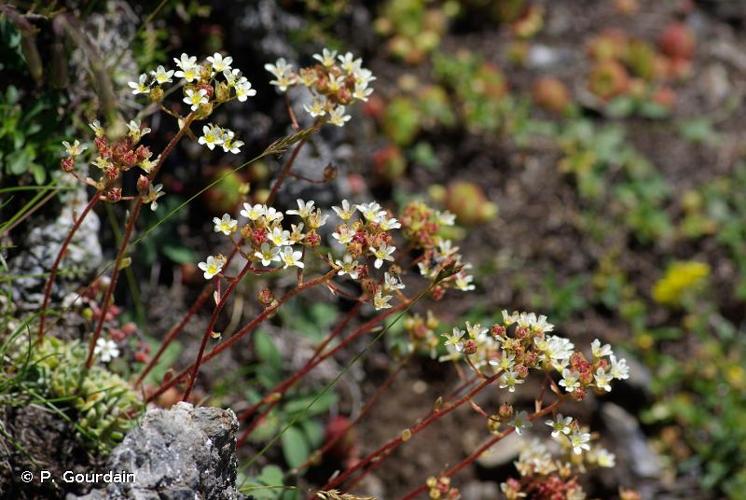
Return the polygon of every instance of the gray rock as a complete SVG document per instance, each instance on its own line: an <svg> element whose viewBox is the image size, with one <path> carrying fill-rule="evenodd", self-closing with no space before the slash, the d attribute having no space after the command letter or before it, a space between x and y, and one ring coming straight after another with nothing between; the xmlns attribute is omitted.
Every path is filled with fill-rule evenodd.
<svg viewBox="0 0 746 500"><path fill-rule="evenodd" d="M604 423L609 430L609 436L613 436L616 443L614 450L620 454L625 454L619 459L620 463L629 464L634 474L642 478L656 478L660 476L662 466L661 459L649 445L636 419L621 407L612 403L605 403L602 408L601 412Z"/></svg>
<svg viewBox="0 0 746 500"><path fill-rule="evenodd" d="M231 500L239 498L235 486L237 471L237 460L235 455L236 435L238 424L235 414L230 410L207 407L195 407L182 401L169 410L153 409L147 412L139 425L129 432L121 444L114 449L107 463L107 470L132 472L136 475L133 483L113 483L82 497L71 497L89 500L108 499L210 499Z"/></svg>

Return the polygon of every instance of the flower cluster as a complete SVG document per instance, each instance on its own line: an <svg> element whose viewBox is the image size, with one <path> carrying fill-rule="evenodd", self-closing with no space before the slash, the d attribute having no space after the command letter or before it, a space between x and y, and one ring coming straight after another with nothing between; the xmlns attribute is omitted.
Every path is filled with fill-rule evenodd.
<svg viewBox="0 0 746 500"><path fill-rule="evenodd" d="M244 142L236 139L233 131L211 123L203 126L203 135L198 139L198 143L205 146L212 151L217 146L221 146L224 152L229 153L238 154Z"/></svg>
<svg viewBox="0 0 746 500"><path fill-rule="evenodd" d="M451 479L447 476L436 477L432 476L427 479L426 483L428 488L429 499L438 500L457 500L461 498L461 495L457 488L451 486Z"/></svg>
<svg viewBox="0 0 746 500"><path fill-rule="evenodd" d="M282 57L273 64L266 64L264 68L275 77L271 82L280 92L286 92L291 86L302 85L308 89L312 95L311 103L304 106L305 111L315 119L325 120L329 123L341 127L350 119L350 115L346 114L346 107L356 101L367 101L373 89L368 86L375 78L370 70L362 67L362 59L355 59L351 52L339 56L335 50L323 49L322 53L312 56L318 62L312 66L301 68L296 72L290 64Z"/></svg>
<svg viewBox="0 0 746 500"><path fill-rule="evenodd" d="M568 339L549 334L555 327L543 316L538 316L533 313L502 311L503 320L488 329L476 324L466 323L466 330L455 327L451 334L444 334L447 353L441 360L466 359L471 367L478 370L488 366L496 373L501 374L498 380L499 387L513 392L517 385L524 383L530 369L555 370L561 374L560 386L575 399L582 401L589 387L603 393L611 390L610 382L615 379L625 379L629 377L629 370L625 359L617 359L608 344L602 346L599 340L594 340L591 345L591 362L580 351L574 351L574 345Z"/></svg>
<svg viewBox="0 0 746 500"><path fill-rule="evenodd" d="M405 206L401 213L401 221L403 234L413 249L422 253L416 261L421 275L429 279L437 281L432 290L433 298L437 300L442 297L447 289L452 288L462 291L474 291L473 277L466 272L472 265L463 263L458 247L454 246L452 241L442 236L443 228L455 225L455 215L447 211L441 211L435 210L420 201L414 201ZM448 268L452 271L444 274Z"/></svg>
<svg viewBox="0 0 746 500"><path fill-rule="evenodd" d="M549 420L545 423L552 428L551 437L560 445L551 450L538 439L533 439L524 446L515 465L522 479L519 481L512 478L501 484L501 489L507 498L514 499L528 496L533 497L538 494L539 498L564 498L585 499L585 494L577 480L578 474L586 472L588 467L599 467L610 468L615 466L615 456L603 447L591 443L593 437L587 430L570 417L564 417L559 413L553 420Z"/></svg>

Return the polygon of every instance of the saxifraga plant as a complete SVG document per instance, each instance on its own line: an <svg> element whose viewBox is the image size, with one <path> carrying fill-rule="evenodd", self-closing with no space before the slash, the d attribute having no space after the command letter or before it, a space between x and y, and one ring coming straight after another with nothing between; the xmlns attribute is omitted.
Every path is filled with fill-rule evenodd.
<svg viewBox="0 0 746 500"><path fill-rule="evenodd" d="M149 372L157 365L164 351L212 296L215 303L195 361L146 392L147 403L173 388L182 387L184 401L190 398L201 367L246 337L290 300L312 288L322 288L356 303L318 346L306 364L241 413L239 419L246 424L238 442L240 446L288 391L323 361L375 331L371 344L386 332L380 325L399 318L424 296L437 301L449 290L471 291L476 288L458 249L445 235L455 216L415 201L405 206L397 216L375 201L355 203L344 200L329 213L317 206L314 200L298 200L296 209L281 211L272 205L282 184L293 175L293 165L308 137L327 123L342 127L350 118L346 108L357 101L367 101L374 76L354 56L324 49L312 65L295 70L284 58L264 67L275 77L270 83L283 93L294 87L304 87L312 96L304 109L314 120L313 126L275 142L257 158L293 149L279 171L264 203L244 203L238 218L228 213L214 219L214 230L228 238L230 253L207 256L199 265L207 282L196 301L165 335L159 348L137 377L134 388L140 388ZM572 418L556 413L564 400L582 400L588 392L607 393L612 380L628 378L626 361L615 357L609 346L594 340L588 358L567 339L551 334L554 326L533 313L503 313L503 320L487 329L471 323L444 336L447 353L441 361L466 363L459 386L448 398L438 400L432 410L415 423L354 464L330 478L317 494L322 498L336 495L337 487L351 488L392 452L439 419L467 403L484 416L492 437L460 463L438 472L408 495L408 499L427 492L431 498L454 498L459 495L449 479L510 433L520 433L534 421L548 416L553 438L561 444L566 457L554 460L537 444L518 459L521 478L503 483L502 490L510 499L537 492L564 493L575 499L583 496L577 477L586 465L613 466L613 455L592 443L590 430ZM93 122L97 155L92 163L102 171L99 179L80 179L96 192L78 216L56 259L46 287L38 333L38 349L51 343L45 336L45 314L56 272L73 233L98 202L132 202L101 307L102 313L92 334L80 379L91 378L94 357L111 347L101 336L105 314L111 306L119 272L129 265L128 249L142 205L149 204L153 210L164 193L155 178L169 155L195 122L206 121L218 106L233 100L244 101L256 93L240 71L231 67L232 59L217 53L201 62L185 54L175 60L177 71L162 66L130 83L134 94L142 94L178 120L178 131L157 158L141 140L150 130L136 121L129 122L126 134L118 134L114 123L107 128ZM281 293L266 287L257 295L263 311L225 340L214 331L221 313L242 279L295 272L294 284ZM505 403L489 411L476 406L474 396L492 387L511 392L526 380L531 370L543 373L544 382L531 413ZM217 147L236 154L243 145L232 130L207 122L197 142L212 150ZM190 112L184 117L165 105L166 87L177 77ZM434 352L439 341L433 329L410 328L412 353L424 345ZM62 168L77 178L76 162L85 155L85 149L78 140L66 145ZM135 193L123 193L117 181L133 167L141 170ZM344 336L350 322L368 305L377 313ZM335 224L328 252L320 228L332 220ZM398 368L374 395L364 414L388 387ZM300 129L288 99L288 111L295 130ZM233 275L229 266L234 260L239 263ZM208 340L219 339L208 352Z"/></svg>

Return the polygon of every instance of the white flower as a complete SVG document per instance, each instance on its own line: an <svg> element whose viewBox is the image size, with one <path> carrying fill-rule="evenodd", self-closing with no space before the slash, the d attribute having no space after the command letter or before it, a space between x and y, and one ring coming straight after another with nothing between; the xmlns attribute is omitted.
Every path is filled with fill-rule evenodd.
<svg viewBox="0 0 746 500"><path fill-rule="evenodd" d="M107 340L100 338L96 341L96 345L94 349L94 354L100 357L102 362L107 363L119 356L120 352L115 342L111 340Z"/></svg>
<svg viewBox="0 0 746 500"><path fill-rule="evenodd" d="M338 105L329 111L329 117L328 122L339 127L345 126L343 125L352 118L350 115L344 115L346 107L342 105Z"/></svg>
<svg viewBox="0 0 746 500"><path fill-rule="evenodd" d="M515 355L512 353L508 353L504 351L500 351L501 353L499 360L495 359L490 359L489 362L490 365L495 366L500 370L504 370L505 371L510 370L514 367Z"/></svg>
<svg viewBox="0 0 746 500"><path fill-rule="evenodd" d="M337 270L337 275L342 276L347 274L353 279L358 279L359 275L359 265L358 261L354 259L351 255L345 254L342 260L337 259L334 263L334 266Z"/></svg>
<svg viewBox="0 0 746 500"><path fill-rule="evenodd" d="M593 453L595 460L599 467L610 468L615 467L615 455L604 448L600 447L596 447Z"/></svg>
<svg viewBox="0 0 746 500"><path fill-rule="evenodd" d="M287 64L286 60L283 58L279 58L275 64L265 64L264 68L275 76L275 79L270 81L270 84L276 86L281 92L285 92L289 86L293 85L296 76L292 72L292 66Z"/></svg>
<svg viewBox="0 0 746 500"><path fill-rule="evenodd" d="M144 93L146 94L150 92L150 88L147 82L148 77L147 74L140 74L137 82L133 81L128 82L128 86L133 89L131 93L135 95Z"/></svg>
<svg viewBox="0 0 746 500"><path fill-rule="evenodd" d="M440 225L451 226L455 225L455 215L446 210L442 211L436 211L435 216L437 221Z"/></svg>
<svg viewBox="0 0 746 500"><path fill-rule="evenodd" d="M373 89L360 84L356 84L353 91L352 95L353 99L359 100L364 102L368 102L368 97L373 93Z"/></svg>
<svg viewBox="0 0 746 500"><path fill-rule="evenodd" d="M528 417L527 411L520 411L515 415L510 423L511 426L515 428L516 434L521 435L525 429L530 428L532 424Z"/></svg>
<svg viewBox="0 0 746 500"><path fill-rule="evenodd" d="M296 224L291 224L291 229L290 233L289 240L291 244L295 244L305 239L306 235L302 232L304 227L304 223L300 222L297 226Z"/></svg>
<svg viewBox="0 0 746 500"><path fill-rule="evenodd" d="M291 244L289 240L290 235L289 231L285 230L278 226L275 226L272 231L267 234L267 239L274 245L278 247L283 246Z"/></svg>
<svg viewBox="0 0 746 500"><path fill-rule="evenodd" d="M284 214L273 207L265 207L265 211L264 216L268 222L280 221L284 218Z"/></svg>
<svg viewBox="0 0 746 500"><path fill-rule="evenodd" d="M351 219L354 213L355 209L354 207L350 207L349 200L343 199L341 203L341 208L336 206L332 206L332 210L336 213L338 217L344 221L347 221Z"/></svg>
<svg viewBox="0 0 746 500"><path fill-rule="evenodd" d="M387 309L393 307L389 303L392 297L388 296L382 294L381 290L378 290L374 296L373 301L374 308L377 310Z"/></svg>
<svg viewBox="0 0 746 500"><path fill-rule="evenodd" d="M462 339L465 333L464 331L456 327L454 327L451 334L445 334L441 335L447 340L443 343L446 347L450 346L454 348L456 351L461 352L463 349L463 344Z"/></svg>
<svg viewBox="0 0 746 500"><path fill-rule="evenodd" d="M382 218L386 216L386 212L382 210L380 205L376 202L372 202L365 204L358 204L355 206L361 213L366 220L379 223Z"/></svg>
<svg viewBox="0 0 746 500"><path fill-rule="evenodd" d="M245 102L248 97L252 97L256 95L256 90L252 88L251 84L245 77L241 77L241 78L235 85L235 91L236 97L239 102Z"/></svg>
<svg viewBox="0 0 746 500"><path fill-rule="evenodd" d="M298 210L287 210L285 214L292 215L296 215L304 219L309 218L313 212L315 203L313 200L306 202L301 199L297 199L296 202L298 206Z"/></svg>
<svg viewBox="0 0 746 500"><path fill-rule="evenodd" d="M191 82L199 77L199 67L196 63L196 57L192 56L191 57L184 53L182 53L179 59L173 59L179 70L173 75L179 78L184 78L187 82Z"/></svg>
<svg viewBox="0 0 746 500"><path fill-rule="evenodd" d="M93 122L89 123L89 127L94 131L95 136L99 138L104 136L105 132L105 131L98 120L94 120Z"/></svg>
<svg viewBox="0 0 746 500"><path fill-rule="evenodd" d="M471 324L468 320L466 323L466 330L470 338L474 339L478 339L483 338L485 333L487 333L488 329L483 327L479 323Z"/></svg>
<svg viewBox="0 0 746 500"><path fill-rule="evenodd" d="M204 272L204 278L209 280L221 272L226 260L224 256L220 255L216 256L208 256L206 262L202 262L198 263L198 268Z"/></svg>
<svg viewBox="0 0 746 500"><path fill-rule="evenodd" d="M508 369L499 377L498 382L500 388L508 388L509 392L514 392L516 384L521 384L525 382L525 380L518 377L516 371L515 373L512 369Z"/></svg>
<svg viewBox="0 0 746 500"><path fill-rule="evenodd" d="M304 268L304 263L300 260L302 257L302 251L294 251L292 247L283 247L282 251L280 252L280 256L284 265L283 269L293 266L300 268Z"/></svg>
<svg viewBox="0 0 746 500"><path fill-rule="evenodd" d="M131 120L127 125L129 131L128 134L132 141L136 143L140 141L141 138L151 132L151 129L147 127L141 128L141 124L135 120Z"/></svg>
<svg viewBox="0 0 746 500"><path fill-rule="evenodd" d="M393 246L384 243L378 248L371 248L370 251L374 255L376 259L374 263L374 268L379 269L383 265L384 261L394 261L392 254L397 249Z"/></svg>
<svg viewBox="0 0 746 500"><path fill-rule="evenodd" d="M594 358L598 359L603 357L608 356L613 354L611 346L608 344L601 345L601 341L595 338L591 344L592 354Z"/></svg>
<svg viewBox="0 0 746 500"><path fill-rule="evenodd" d="M551 434L551 438L559 439L563 435L569 435L572 429L571 426L573 419L572 417L563 417L562 414L557 414L554 420L547 420L546 425L550 426L553 430Z"/></svg>
<svg viewBox="0 0 746 500"><path fill-rule="evenodd" d="M386 219L385 216L379 223L380 228L385 231L389 231L389 230L401 228L401 225L396 218L390 218Z"/></svg>
<svg viewBox="0 0 746 500"><path fill-rule="evenodd" d="M266 206L261 204L252 205L248 203L243 203L243 208L240 212L240 215L247 218L252 221L255 221L264 216L266 212Z"/></svg>
<svg viewBox="0 0 746 500"><path fill-rule="evenodd" d="M314 118L321 117L325 115L327 111L327 101L325 97L321 96L313 98L311 104L306 104L303 106L304 110L310 114Z"/></svg>
<svg viewBox="0 0 746 500"><path fill-rule="evenodd" d="M235 133L230 130L224 130L224 133L222 135L222 143L221 145L225 153L229 152L235 154L240 153L240 148L244 145L243 141L234 139Z"/></svg>
<svg viewBox="0 0 746 500"><path fill-rule="evenodd" d="M384 275L383 289L387 291L391 291L404 289L405 286L398 276L385 272Z"/></svg>
<svg viewBox="0 0 746 500"><path fill-rule="evenodd" d="M457 289L463 291L471 291L475 289L475 285L473 283L473 276L462 272L460 272L456 275L454 284Z"/></svg>
<svg viewBox="0 0 746 500"><path fill-rule="evenodd" d="M357 85L367 86L371 81L376 80L376 77L373 76L371 71L365 68L361 68L353 74L356 84Z"/></svg>
<svg viewBox="0 0 746 500"><path fill-rule="evenodd" d="M580 387L579 376L577 373L566 368L562 373L563 378L559 381L559 385L564 387L567 392L571 393Z"/></svg>
<svg viewBox="0 0 746 500"><path fill-rule="evenodd" d="M173 74L174 74L174 70L166 70L163 65L159 65L154 71L151 71L151 74L158 85L161 85L165 83L171 83Z"/></svg>
<svg viewBox="0 0 746 500"><path fill-rule="evenodd" d="M349 244L352 240L355 234L350 230L349 226L343 224L338 227L336 232L332 233L332 237L337 240L340 244L345 245Z"/></svg>
<svg viewBox="0 0 746 500"><path fill-rule="evenodd" d="M611 389L610 382L612 379L611 375L602 369L604 368L598 367L594 377L596 387L610 393Z"/></svg>
<svg viewBox="0 0 746 500"><path fill-rule="evenodd" d="M350 52L345 53L347 54L336 56L340 62L341 67L346 73L353 74L361 69L362 59L355 59L353 54Z"/></svg>
<svg viewBox="0 0 746 500"><path fill-rule="evenodd" d="M266 242L261 245L260 251L255 252L255 256L260 259L263 266L270 266L273 261L280 261L280 252L279 248L271 246Z"/></svg>
<svg viewBox="0 0 746 500"><path fill-rule="evenodd" d="M200 105L207 104L208 102L207 91L204 89L200 89L196 92L192 89L186 89L184 98L183 102L190 105L192 111L196 111Z"/></svg>
<svg viewBox="0 0 746 500"><path fill-rule="evenodd" d="M87 149L87 146L83 145L77 139L71 144L66 141L61 141L64 147L68 156L73 157L79 156L84 151Z"/></svg>
<svg viewBox="0 0 746 500"><path fill-rule="evenodd" d="M229 214L225 213L222 217L222 219L217 217L213 217L214 229L215 232L221 232L225 235L229 235L236 231L237 227L238 221L231 218Z"/></svg>
<svg viewBox="0 0 746 500"><path fill-rule="evenodd" d="M232 57L223 57L221 53L216 52L213 56L207 57L207 61L211 63L212 69L215 72L220 73L227 70L231 69L230 65L233 61Z"/></svg>
<svg viewBox="0 0 746 500"><path fill-rule="evenodd" d="M335 58L337 55L337 50L329 50L324 48L321 55L319 54L314 54L313 58L319 61L324 66L328 68L334 66L335 62Z"/></svg>
<svg viewBox="0 0 746 500"><path fill-rule="evenodd" d="M223 144L224 140L224 136L223 131L220 127L212 124L203 126L203 135L198 139L198 143L206 146L212 151L215 147L215 146Z"/></svg>
<svg viewBox="0 0 746 500"><path fill-rule="evenodd" d="M572 448L574 454L579 455L581 454L583 450L590 450L590 446L589 444L591 437L589 433L580 431L577 431L572 433L569 437L570 444Z"/></svg>
<svg viewBox="0 0 746 500"><path fill-rule="evenodd" d="M615 379L629 379L629 368L625 359L623 357L617 361L616 355L611 354L609 358L610 360L610 365L609 374Z"/></svg>
<svg viewBox="0 0 746 500"><path fill-rule="evenodd" d="M148 188L148 192L143 198L143 203L150 203L151 211L155 211L158 206L157 199L165 195L165 192L162 191L162 184L155 184L157 185L150 184Z"/></svg>

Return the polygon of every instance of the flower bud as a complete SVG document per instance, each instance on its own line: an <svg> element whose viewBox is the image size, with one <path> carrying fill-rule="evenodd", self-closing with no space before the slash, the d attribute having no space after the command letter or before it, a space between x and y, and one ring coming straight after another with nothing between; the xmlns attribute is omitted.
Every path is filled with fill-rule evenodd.
<svg viewBox="0 0 746 500"><path fill-rule="evenodd" d="M333 180L337 177L337 167L330 163L324 168L323 175L323 177L325 182L329 182Z"/></svg>
<svg viewBox="0 0 746 500"><path fill-rule="evenodd" d="M221 82L216 85L215 91L216 101L221 103L229 100L231 96L231 92L230 88L227 83Z"/></svg>
<svg viewBox="0 0 746 500"><path fill-rule="evenodd" d="M114 203L115 203L121 200L121 188L117 187L113 187L109 189L109 190L106 194L107 201Z"/></svg>
<svg viewBox="0 0 746 500"><path fill-rule="evenodd" d="M270 305L275 299L273 294L271 290L266 287L258 292L257 297L260 303L266 307Z"/></svg>
<svg viewBox="0 0 746 500"><path fill-rule="evenodd" d="M62 159L60 164L63 171L69 173L73 172L75 167L75 161L73 157L68 156Z"/></svg>
<svg viewBox="0 0 746 500"><path fill-rule="evenodd" d="M150 180L144 175L139 175L137 182L137 189L140 195L145 195L149 190L150 184Z"/></svg>
<svg viewBox="0 0 746 500"><path fill-rule="evenodd" d="M150 98L152 102L157 103L163 100L164 94L164 93L163 89L159 86L152 88L149 93L149 98Z"/></svg>

